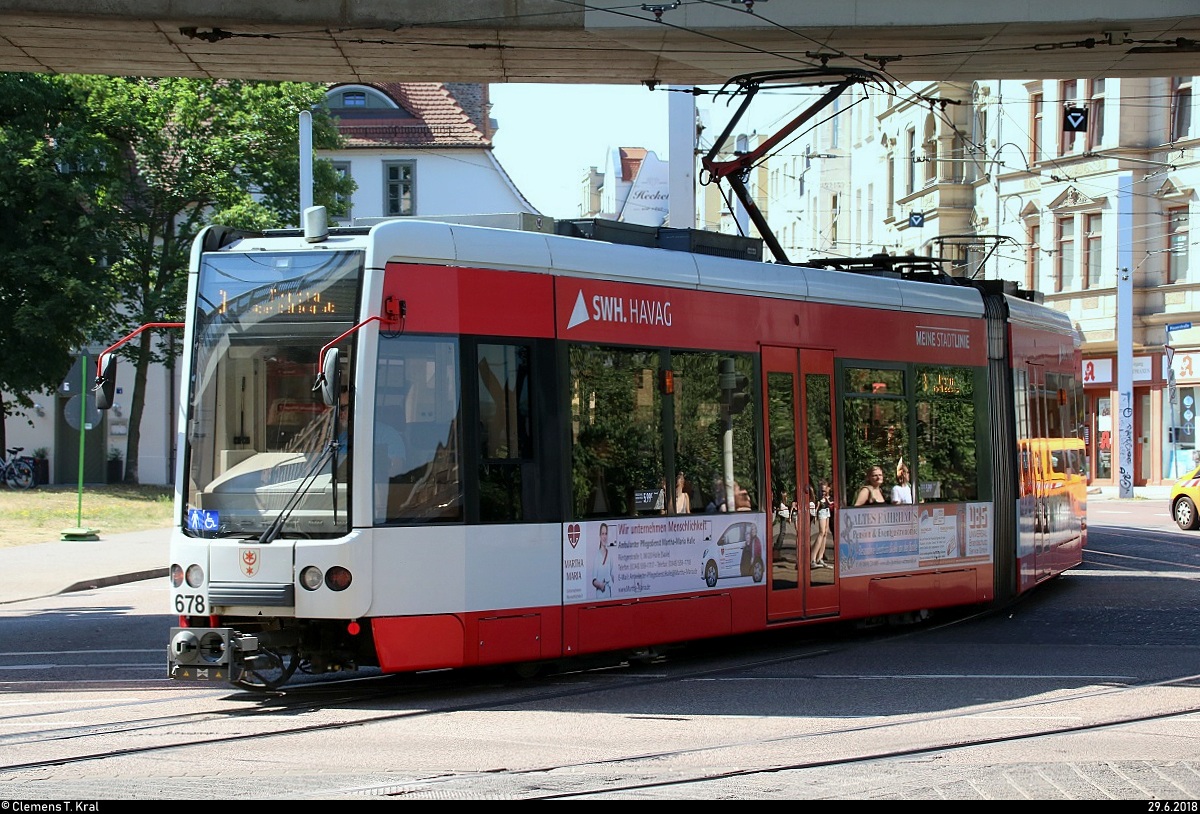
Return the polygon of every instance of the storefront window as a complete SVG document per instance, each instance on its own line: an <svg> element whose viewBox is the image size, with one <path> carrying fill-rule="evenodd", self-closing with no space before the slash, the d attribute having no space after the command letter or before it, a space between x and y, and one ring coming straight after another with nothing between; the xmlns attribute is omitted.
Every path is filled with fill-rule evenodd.
<svg viewBox="0 0 1200 814"><path fill-rule="evenodd" d="M1167 443L1164 450L1164 478L1169 479L1180 478L1187 474L1197 465L1199 452L1196 443L1196 421L1197 399L1200 395L1200 388L1193 386L1180 386L1169 388L1174 392L1164 399L1164 417L1163 424L1166 429Z"/></svg>
<svg viewBox="0 0 1200 814"><path fill-rule="evenodd" d="M1096 400L1096 480L1107 481L1112 480L1113 428L1111 402L1111 398L1105 397Z"/></svg>

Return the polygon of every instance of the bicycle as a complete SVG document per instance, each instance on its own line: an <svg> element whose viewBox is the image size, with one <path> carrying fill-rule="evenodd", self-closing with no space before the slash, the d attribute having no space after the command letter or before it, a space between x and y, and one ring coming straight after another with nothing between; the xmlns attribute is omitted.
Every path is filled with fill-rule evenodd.
<svg viewBox="0 0 1200 814"><path fill-rule="evenodd" d="M7 449L8 455L0 460L0 476L11 489L32 489L36 484L32 457L25 456L16 457L24 448L19 446Z"/></svg>

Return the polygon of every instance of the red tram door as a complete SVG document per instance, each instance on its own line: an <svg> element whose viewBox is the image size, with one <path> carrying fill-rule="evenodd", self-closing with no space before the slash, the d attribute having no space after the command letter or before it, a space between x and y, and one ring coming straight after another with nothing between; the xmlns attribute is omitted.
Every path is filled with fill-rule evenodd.
<svg viewBox="0 0 1200 814"><path fill-rule="evenodd" d="M775 621L813 616L835 615L839 609L836 552L836 495L833 474L836 446L833 401L833 359L832 352L791 348L764 347L763 370L766 391L764 400L769 474L768 487L772 502L769 537L771 551L768 590L768 619ZM821 499L823 486L827 487L825 503Z"/></svg>

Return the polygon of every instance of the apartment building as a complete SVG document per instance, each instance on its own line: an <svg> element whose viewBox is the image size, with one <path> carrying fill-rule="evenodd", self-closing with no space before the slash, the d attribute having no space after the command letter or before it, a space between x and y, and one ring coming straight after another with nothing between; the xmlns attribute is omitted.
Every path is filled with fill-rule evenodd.
<svg viewBox="0 0 1200 814"><path fill-rule="evenodd" d="M1200 180L1200 125L1192 101L1193 77L979 81L969 85L938 83L892 87L858 86L842 95L816 125L782 144L747 185L791 262L820 257L865 257L878 252L947 258L953 275L1013 281L1069 315L1082 332L1088 422L1079 431L1087 442L1091 482L1114 484L1120 360L1117 325L1119 291L1130 291L1133 449L1133 486L1173 481L1200 458L1196 440L1196 410L1200 393L1200 272L1188 268L1193 239L1189 227ZM752 144L769 137L789 116L778 111L784 94L773 96L774 109L747 112L742 135ZM718 219L712 193L702 197L698 213L703 227L736 230L726 208ZM819 91L791 90L791 111L811 102Z"/></svg>

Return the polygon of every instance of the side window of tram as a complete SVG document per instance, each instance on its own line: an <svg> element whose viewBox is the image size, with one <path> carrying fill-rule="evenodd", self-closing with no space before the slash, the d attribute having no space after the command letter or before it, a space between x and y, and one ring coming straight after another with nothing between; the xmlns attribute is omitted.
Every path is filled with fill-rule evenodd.
<svg viewBox="0 0 1200 814"><path fill-rule="evenodd" d="M532 417L530 399L530 348L525 345L480 344L476 364L478 385L480 520L486 522L515 522L524 519L521 463L532 459Z"/></svg>
<svg viewBox="0 0 1200 814"><path fill-rule="evenodd" d="M918 465L920 489L923 499L953 501L979 499L979 490L977 471L975 390L974 372L971 368L939 366L916 367L916 404Z"/></svg>
<svg viewBox="0 0 1200 814"><path fill-rule="evenodd" d="M676 471L684 474L690 512L719 511L727 498L722 485L726 477L724 451L725 432L730 431L733 454L731 475L742 498L741 510L757 510L758 482L755 393L753 385L753 363L750 355L706 352L673 352L671 358L673 386ZM723 369L727 380L721 379Z"/></svg>
<svg viewBox="0 0 1200 814"><path fill-rule="evenodd" d="M661 513L668 495L663 468L662 399L658 385L660 353L656 350L571 345L568 351L571 421L571 469L572 517L579 518Z"/></svg>
<svg viewBox="0 0 1200 814"><path fill-rule="evenodd" d="M872 467L880 466L884 473L883 496L889 501L902 469L906 471L913 501L953 501L978 499L975 386L975 372L972 368L941 366L916 366L904 369L846 367L843 373L843 425L846 468L846 500L852 504Z"/></svg>
<svg viewBox="0 0 1200 814"><path fill-rule="evenodd" d="M885 501L889 498L900 460L908 461L909 451L908 407L905 370L899 369L858 368L848 367L843 370L842 385L843 445L846 468L846 481L842 493L847 505L853 506L861 487L865 485L873 467L881 467L884 473L883 493Z"/></svg>
<svg viewBox="0 0 1200 814"><path fill-rule="evenodd" d="M431 337L380 337L375 400L375 417L373 458L375 522L444 522L461 520L463 514L461 477L461 408L459 386L459 348L457 340Z"/></svg>

